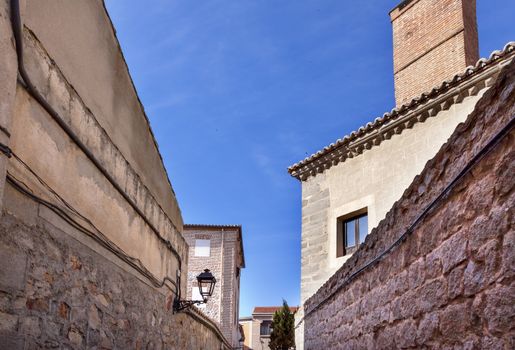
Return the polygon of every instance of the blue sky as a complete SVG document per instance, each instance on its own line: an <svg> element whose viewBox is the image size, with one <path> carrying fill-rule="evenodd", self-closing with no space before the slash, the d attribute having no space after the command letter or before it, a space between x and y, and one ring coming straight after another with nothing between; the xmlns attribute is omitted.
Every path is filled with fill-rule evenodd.
<svg viewBox="0 0 515 350"><path fill-rule="evenodd" d="M287 167L390 110L394 106L391 25L387 14L400 0L354 1L245 1L142 1L106 0L107 5L132 76L158 142L186 223L243 224L246 268L242 271L240 316L250 315L253 306L279 305L284 297L292 306L299 303L300 271L300 183L286 172ZM483 58L515 37L513 18L515 4L512 0L477 0L480 54Z"/></svg>

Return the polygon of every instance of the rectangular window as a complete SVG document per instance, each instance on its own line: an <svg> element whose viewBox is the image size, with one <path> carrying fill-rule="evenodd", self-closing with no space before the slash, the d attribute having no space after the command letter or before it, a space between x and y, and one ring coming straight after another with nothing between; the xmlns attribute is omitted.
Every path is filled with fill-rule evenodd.
<svg viewBox="0 0 515 350"><path fill-rule="evenodd" d="M368 233L368 220L367 209L365 208L338 218L337 223L337 258L354 252L361 243L363 243Z"/></svg>
<svg viewBox="0 0 515 350"><path fill-rule="evenodd" d="M196 239L195 242L195 256L198 257L209 257L210 255L210 240L208 239Z"/></svg>
<svg viewBox="0 0 515 350"><path fill-rule="evenodd" d="M263 336L270 336L272 330L271 325L272 325L272 321L264 320L266 321L262 321L260 327L260 335Z"/></svg>

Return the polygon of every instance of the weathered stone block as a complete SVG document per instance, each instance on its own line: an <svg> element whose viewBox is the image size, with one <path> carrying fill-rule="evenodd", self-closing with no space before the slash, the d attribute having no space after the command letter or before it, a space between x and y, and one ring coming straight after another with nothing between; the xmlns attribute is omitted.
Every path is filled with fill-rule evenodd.
<svg viewBox="0 0 515 350"><path fill-rule="evenodd" d="M25 350L25 340L22 336L6 334L1 334L0 332L0 349L19 350Z"/></svg>
<svg viewBox="0 0 515 350"><path fill-rule="evenodd" d="M459 296L463 293L463 282L464 266L457 266L450 272L447 278L448 294L448 300L452 300Z"/></svg>
<svg viewBox="0 0 515 350"><path fill-rule="evenodd" d="M428 282L417 290L417 301L415 301L423 312L428 312L432 310L445 304L447 300L447 287L444 279L439 279Z"/></svg>
<svg viewBox="0 0 515 350"><path fill-rule="evenodd" d="M0 312L0 332L6 333L7 332L15 332L17 328L18 320L18 316L9 314L8 313Z"/></svg>
<svg viewBox="0 0 515 350"><path fill-rule="evenodd" d="M515 230L512 229L511 231L508 231L504 237L502 248L502 268L501 273L504 278L509 278L515 275Z"/></svg>
<svg viewBox="0 0 515 350"><path fill-rule="evenodd" d="M25 317L20 323L20 333L25 335L27 336L31 336L36 338L40 336L41 334L41 330L40 321L39 317L33 316L28 316L30 317Z"/></svg>
<svg viewBox="0 0 515 350"><path fill-rule="evenodd" d="M416 336L416 342L418 345L422 345L431 340L435 333L438 329L439 323L439 318L437 312L433 312L425 315L420 321Z"/></svg>
<svg viewBox="0 0 515 350"><path fill-rule="evenodd" d="M81 332L77 328L73 327L71 327L68 332L68 338L72 344L77 346L81 346L83 341L83 336Z"/></svg>
<svg viewBox="0 0 515 350"><path fill-rule="evenodd" d="M515 323L515 288L513 283L509 286L500 286L487 292L486 293L486 305L484 310L484 314L489 332L494 335L501 336L509 333Z"/></svg>
<svg viewBox="0 0 515 350"><path fill-rule="evenodd" d="M101 323L101 319L99 313L99 311L95 305L91 305L88 312L88 324L90 328L95 329L99 329L99 327Z"/></svg>
<svg viewBox="0 0 515 350"><path fill-rule="evenodd" d="M417 327L414 321L410 319L401 322L397 327L397 332L396 330L397 336L396 342L399 348L407 348L416 346L415 342L417 331Z"/></svg>
<svg viewBox="0 0 515 350"><path fill-rule="evenodd" d="M471 314L470 303L463 302L459 304L449 305L439 313L439 329L444 338L443 340L458 341L463 340L463 336L471 326Z"/></svg>
<svg viewBox="0 0 515 350"><path fill-rule="evenodd" d="M408 270L408 275L409 287L410 289L414 289L420 286L424 282L425 278L425 263L423 258L418 259L418 260L411 264Z"/></svg>
<svg viewBox="0 0 515 350"><path fill-rule="evenodd" d="M508 221L508 217L507 213L500 209L494 209L487 215L483 215L476 218L469 229L469 249L473 255L477 253L478 249L487 241L493 238L498 237L501 232L506 232L506 229Z"/></svg>
<svg viewBox="0 0 515 350"><path fill-rule="evenodd" d="M43 325L43 334L51 340L58 340L60 337L61 332L62 328L62 324L47 320L46 320Z"/></svg>
<svg viewBox="0 0 515 350"><path fill-rule="evenodd" d="M0 270L0 290L10 292L22 291L25 286L25 275L27 258L25 254L8 248L4 246L0 251L0 266L3 266Z"/></svg>
<svg viewBox="0 0 515 350"><path fill-rule="evenodd" d="M10 308L11 304L11 298L10 298L9 294L5 294L1 292L0 293L0 312L5 312Z"/></svg>
<svg viewBox="0 0 515 350"><path fill-rule="evenodd" d="M437 249L442 265L443 273L446 273L455 266L466 259L467 255L467 236L463 233L459 233L454 235L447 240L443 242L441 246Z"/></svg>

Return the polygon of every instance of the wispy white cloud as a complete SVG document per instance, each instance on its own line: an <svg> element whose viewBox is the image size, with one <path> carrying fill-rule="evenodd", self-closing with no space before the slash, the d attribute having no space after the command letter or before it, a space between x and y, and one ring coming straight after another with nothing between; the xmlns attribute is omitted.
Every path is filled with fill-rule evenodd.
<svg viewBox="0 0 515 350"><path fill-rule="evenodd" d="M259 145L255 145L252 153L252 157L254 160L256 165L262 173L264 175L265 175L274 186L280 187L284 186L285 175L283 169L279 169L279 167L274 164L273 159L265 151L263 147Z"/></svg>

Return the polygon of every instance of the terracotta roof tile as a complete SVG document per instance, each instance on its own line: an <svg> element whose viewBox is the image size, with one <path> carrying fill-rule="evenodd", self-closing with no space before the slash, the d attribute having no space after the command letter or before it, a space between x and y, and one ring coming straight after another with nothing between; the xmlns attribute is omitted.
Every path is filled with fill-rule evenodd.
<svg viewBox="0 0 515 350"><path fill-rule="evenodd" d="M263 307L255 307L253 313L276 313L274 312L282 308L282 306L267 306ZM299 307L290 307L290 311L292 312L296 312L298 308Z"/></svg>

